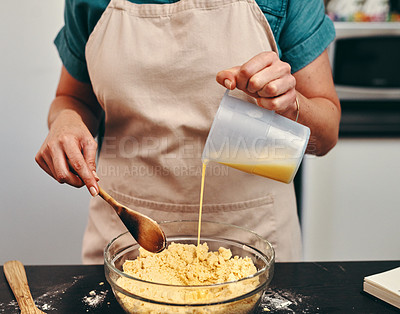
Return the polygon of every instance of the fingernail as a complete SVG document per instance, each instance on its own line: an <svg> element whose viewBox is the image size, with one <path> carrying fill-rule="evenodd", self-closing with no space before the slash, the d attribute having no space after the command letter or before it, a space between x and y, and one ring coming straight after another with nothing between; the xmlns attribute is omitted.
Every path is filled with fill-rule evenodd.
<svg viewBox="0 0 400 314"><path fill-rule="evenodd" d="M229 89L231 89L232 85L232 83L229 79L225 79L224 82L224 86Z"/></svg>
<svg viewBox="0 0 400 314"><path fill-rule="evenodd" d="M92 172L96 180L99 181L100 179L97 174L96 171L93 170Z"/></svg>
<svg viewBox="0 0 400 314"><path fill-rule="evenodd" d="M93 197L97 195L98 193L95 187L94 188L93 186L89 188L90 193Z"/></svg>

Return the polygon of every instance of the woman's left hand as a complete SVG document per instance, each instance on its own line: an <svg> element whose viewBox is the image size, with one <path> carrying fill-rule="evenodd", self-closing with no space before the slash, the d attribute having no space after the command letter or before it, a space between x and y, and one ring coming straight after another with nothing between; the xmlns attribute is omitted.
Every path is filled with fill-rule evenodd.
<svg viewBox="0 0 400 314"><path fill-rule="evenodd" d="M296 117L297 110L296 101L296 80L291 73L291 68L289 64L281 61L276 53L271 51L261 53L252 58L241 66L236 66L230 69L224 70L218 73L216 78L218 83L231 90L238 88L256 99L259 106L268 109L292 119Z"/></svg>

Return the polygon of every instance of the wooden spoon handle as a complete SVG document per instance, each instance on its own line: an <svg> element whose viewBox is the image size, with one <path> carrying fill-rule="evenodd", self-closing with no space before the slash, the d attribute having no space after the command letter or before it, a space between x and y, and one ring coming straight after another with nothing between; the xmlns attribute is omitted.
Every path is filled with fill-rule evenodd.
<svg viewBox="0 0 400 314"><path fill-rule="evenodd" d="M15 296L21 310L21 313L35 314L36 313L43 313L38 310L34 302L29 288L25 270L23 264L20 262L15 260L6 262L3 267L5 275L10 286Z"/></svg>
<svg viewBox="0 0 400 314"><path fill-rule="evenodd" d="M107 202L112 206L115 208L116 206L119 207L122 205L120 204L112 197L105 191L99 186L99 195Z"/></svg>

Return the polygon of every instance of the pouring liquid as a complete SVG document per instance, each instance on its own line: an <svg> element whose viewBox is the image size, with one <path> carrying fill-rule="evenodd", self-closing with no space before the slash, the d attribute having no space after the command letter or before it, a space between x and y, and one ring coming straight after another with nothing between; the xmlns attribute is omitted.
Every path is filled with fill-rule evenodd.
<svg viewBox="0 0 400 314"><path fill-rule="evenodd" d="M241 170L248 173L262 176L282 182L286 183L290 182L295 171L297 166L296 163L287 163L283 164L270 162L263 164L252 164L230 163L220 163L229 166L236 169Z"/></svg>
<svg viewBox="0 0 400 314"><path fill-rule="evenodd" d="M251 164L229 163L220 163L231 167L251 174L255 174L286 183L290 182L295 171L297 166L296 162L290 163L286 163L282 164L270 162L263 164ZM198 239L197 244L199 247L200 241L202 214L204 187L206 168L206 163L203 162L202 167L201 187L200 192L199 220L198 223Z"/></svg>
<svg viewBox="0 0 400 314"><path fill-rule="evenodd" d="M203 162L202 167L202 176L201 181L200 200L199 214L198 229L198 239L197 244L199 247L200 243L201 226L202 216L203 198L204 190L204 186L206 167L206 163Z"/></svg>

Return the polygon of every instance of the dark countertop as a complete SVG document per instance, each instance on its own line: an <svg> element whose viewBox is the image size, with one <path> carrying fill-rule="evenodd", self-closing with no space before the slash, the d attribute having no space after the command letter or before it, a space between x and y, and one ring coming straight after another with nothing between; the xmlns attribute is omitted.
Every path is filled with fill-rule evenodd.
<svg viewBox="0 0 400 314"><path fill-rule="evenodd" d="M362 292L363 277L392 269L400 266L400 261L372 261L367 262L276 263L275 268L275 273L270 286L264 295L257 313L400 313L400 310L388 304ZM26 271L33 298L40 309L47 313L109 313L116 314L123 313L114 297L110 287L106 281L102 265L85 266L81 265L63 266L26 266ZM20 313L17 303L9 287L1 267L0 284L0 313Z"/></svg>

